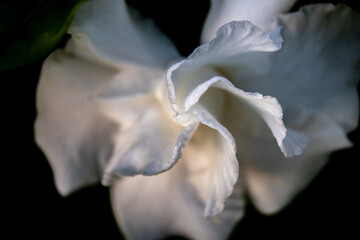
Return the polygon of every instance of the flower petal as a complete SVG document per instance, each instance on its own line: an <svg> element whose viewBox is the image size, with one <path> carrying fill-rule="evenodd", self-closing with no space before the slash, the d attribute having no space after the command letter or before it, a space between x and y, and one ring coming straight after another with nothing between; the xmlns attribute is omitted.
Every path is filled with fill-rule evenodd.
<svg viewBox="0 0 360 240"><path fill-rule="evenodd" d="M284 159L273 143L260 142L243 139L231 131L238 143L238 147L245 146L245 151L238 150L239 159L243 159L245 171L251 197L260 210L267 213L272 213L277 211L286 204L308 183L324 164L331 152L351 145L345 134L355 128L358 122L358 101L356 86L359 78L360 42L360 15L341 5L336 7L332 5L312 5L304 8L296 13L284 15L279 18L279 22L283 27L284 44L282 49L278 52L270 54L273 66L267 74L244 78L240 71L225 72L243 80L240 85L248 91L259 91L276 97L283 107L284 111L284 123L289 127L308 136L310 140L308 145L303 154L292 159Z"/></svg>
<svg viewBox="0 0 360 240"><path fill-rule="evenodd" d="M233 21L246 20L250 21L256 25L264 30L268 30L268 22L279 13L288 11L297 0L259 0L255 1L251 0L211 0L211 8L206 20L205 23L202 34L202 43L208 42L214 38L216 30L223 25L229 22Z"/></svg>
<svg viewBox="0 0 360 240"><path fill-rule="evenodd" d="M109 82L112 77L116 74L117 70L80 58L62 50L57 50L44 63L37 92L37 106L38 114L35 125L36 140L47 157L53 169L56 185L60 193L65 195L85 185L98 181L108 159L112 152L113 145L111 139L117 127L112 121L104 117L88 99L94 95Z"/></svg>
<svg viewBox="0 0 360 240"><path fill-rule="evenodd" d="M176 49L165 36L158 31L153 23L144 21L137 16L134 11L128 11L124 0L92 0L81 5L77 12L69 31L75 38L79 39L88 38L92 46L97 54L106 59L118 62L133 62L142 65L161 67L166 67L169 62L178 56Z"/></svg>
<svg viewBox="0 0 360 240"><path fill-rule="evenodd" d="M60 193L65 195L76 189L99 180L109 159L115 159L114 151L118 149L119 132L134 125L134 121L141 113L129 108L122 108L121 121L106 114L106 110L96 100L101 93L112 88L108 93L124 98L130 97L132 103L141 102L137 96L156 94L157 87L162 79L158 76L163 73L162 67L166 65L168 60L177 55L175 48L158 32L148 23L143 23L128 13L124 1L106 1L96 0L84 3L79 9L69 31L73 36L68 42L65 51L61 50L54 53L44 64L38 91L38 97L37 102L39 114L36 124L36 137L37 141L47 156L53 168L57 187ZM128 62L151 65L152 69L148 69L143 65L136 65ZM151 105L147 103L140 111ZM181 150L176 154L181 155Z"/></svg>
<svg viewBox="0 0 360 240"><path fill-rule="evenodd" d="M191 124L185 128L174 121L170 106L165 100L166 91L163 84L165 72L162 70L144 68L130 65L122 68L118 74L93 100L103 114L115 122L119 126L119 130L114 135L113 139L115 143L114 152L105 170L102 182L106 185L110 185L114 177L121 176L130 176L138 174L149 175L158 174L171 168L179 159L186 144L190 139L193 133L197 129L197 124Z"/></svg>
<svg viewBox="0 0 360 240"><path fill-rule="evenodd" d="M220 74L213 66L231 65L236 63L238 68L243 69L247 72L252 71L259 71L259 62L262 59L247 59L248 53L260 52L270 52L278 50L281 46L282 39L279 34L273 34L271 38L260 29L249 22L245 21L239 22L232 22L221 27L217 32L216 38L208 44L204 44L197 48L187 59L172 66L167 73L167 84L169 91L169 96L172 107L175 112L184 111L184 103L187 92L188 93L198 85L216 75ZM263 65L266 65L266 62L261 62ZM265 66L261 68L266 68Z"/></svg>
<svg viewBox="0 0 360 240"><path fill-rule="evenodd" d="M185 100L184 108L185 112L178 115L177 118L181 123L183 119L189 119L188 115L194 114L199 121L208 126L217 129L221 135L228 139L235 149L235 142L231 135L226 128L217 122L206 109L215 112L219 121L225 122L225 126L233 125L231 130L244 133L244 127L248 132L250 128L258 132L262 129L261 136L267 138L267 130L270 130L277 142L281 150L286 157L292 157L300 154L307 145L308 139L305 135L293 130L287 131L282 119L283 115L281 106L275 98L268 96L264 96L258 93L245 92L237 88L229 81L223 77L216 76L200 84L191 91L187 96ZM213 90L209 93L210 88L216 88L224 90L231 96L226 96ZM221 100L225 97L228 100ZM266 125L268 129L262 126ZM246 132L245 135L250 136Z"/></svg>
<svg viewBox="0 0 360 240"><path fill-rule="evenodd" d="M268 96L263 96L258 93L253 93L245 92L234 87L229 81L222 77L214 77L198 86L190 93L185 100L185 113L178 115L181 117L192 114L201 122L205 125L217 130L228 142L229 148L225 153L235 152L235 150L229 151L235 148L235 141L230 133L235 134L235 138L238 144L239 157L251 159L247 154L258 150L242 139L248 139L249 142L258 142L260 150L262 144L270 145L275 154L283 152L282 160L284 157L292 157L301 153L308 143L309 139L302 127L300 133L294 129L286 129L282 119L282 111L281 107L275 98ZM226 198L227 195L223 193L209 200L204 213L211 216L221 211L221 202L218 201L220 195ZM220 122L229 128L230 132L216 120L208 111L217 112L212 109L218 105L212 103L214 98L218 102L222 102L225 109L217 116ZM285 199L295 192L288 195L284 194L284 199L278 199L274 202L280 205L290 199ZM294 179L300 181L305 174L300 168L298 175L294 174ZM216 88L220 91L225 91L228 95L223 102L221 94L215 94ZM263 161L272 161L271 154L267 151L267 155L262 156ZM232 189L230 185L222 189L229 192ZM289 160L289 165L296 168L297 164L291 164L293 159ZM290 189L298 189L290 184L294 183L289 180ZM237 165L235 155L232 162L233 166ZM242 164L248 164L247 160L241 159ZM232 171L227 170L227 175L231 176ZM216 182L222 182L225 178L220 178ZM290 192L286 187L283 193ZM275 148L277 143L281 150ZM215 187L211 190L217 192L215 183ZM281 198L282 194L277 194L277 197ZM298 125L292 124L292 126L299 128ZM279 193L280 188L273 192ZM304 178L304 184L309 178ZM269 138L272 134L275 138ZM277 166L276 160L273 166ZM260 155L255 152L254 156ZM209 152L209 150L205 150L202 152ZM202 139L207 139L207 137L202 137ZM215 169L221 169L220 166ZM196 181L200 183L205 181ZM270 186L271 180L268 181Z"/></svg>
<svg viewBox="0 0 360 240"><path fill-rule="evenodd" d="M257 208L264 213L271 214L277 212L287 204L311 181L328 159L330 153L335 150L351 146L351 145L340 126L330 118L320 113L298 113L297 115L302 131L311 139L307 147L301 155L288 159L284 157L273 142L246 138L234 135L238 142L238 156L242 167L244 171L250 197Z"/></svg>
<svg viewBox="0 0 360 240"><path fill-rule="evenodd" d="M282 109L276 98L269 96L264 96L258 92L253 93L247 92L237 88L225 81L221 81L217 83L217 87L227 90L228 92L232 94L233 98L228 100L227 113L224 114L234 114L231 116L224 116L224 121L227 121L226 127L231 124L236 124L238 128L234 128L230 131L243 132L239 128L257 128L259 129L254 131L262 131L261 134L266 137L266 129L261 126L265 123L276 140L278 145L286 158L301 154L303 150L307 145L308 140L307 136L296 131L287 129L284 124ZM247 121L242 115L246 115ZM239 121L241 118L243 122Z"/></svg>
<svg viewBox="0 0 360 240"><path fill-rule="evenodd" d="M187 155L189 158L193 158L193 160L188 168L197 169L195 174L192 174L192 183L196 186L203 200L206 204L204 214L206 217L215 216L221 213L224 207L225 200L232 194L235 185L238 179L239 173L239 168L236 156L236 144L232 136L225 127L220 124L206 109L198 105L193 111L193 113L200 122L210 128L210 129L202 127L197 131L189 145L187 151L192 153Z"/></svg>
<svg viewBox="0 0 360 240"><path fill-rule="evenodd" d="M204 213L205 203L202 194L206 192L205 190L212 183L209 178L212 174L216 174L216 169L212 166L221 166L222 163L226 164L226 161L219 161L218 165L211 161L215 158L210 154L215 151L211 147L211 145L203 145L204 139L196 136L197 132L185 149L182 159L170 170L155 176L147 177L145 176L125 177L115 183L111 188L111 197L115 215L118 222L125 235L129 239L160 239L170 235L181 235L193 239L225 239L228 235L235 224L243 214L242 190L238 187L226 202L225 208L221 215L221 223L215 224L204 217ZM200 131L208 131L207 127L202 126Z"/></svg>
<svg viewBox="0 0 360 240"><path fill-rule="evenodd" d="M313 111L319 111L333 118L348 132L354 129L358 122L358 100L356 87L359 80L360 70L358 66L360 59L360 14L343 5L335 6L328 4L319 4L305 7L298 12L284 15L279 17L278 24L283 26L284 43L281 50L270 55L272 64L267 75L244 78L240 72L231 71L232 75L236 74L238 79L243 79L240 87L248 91L258 91L276 97L285 110L285 118L287 109L294 108L302 108Z"/></svg>
<svg viewBox="0 0 360 240"><path fill-rule="evenodd" d="M147 95L134 97L130 99L125 98L111 99L101 99L101 109L122 127L120 131L113 137L116 144L113 155L109 163L106 167L103 179L104 185L110 185L113 177L120 176L130 176L138 174L149 175L158 174L171 168L177 161L180 157L187 140L190 139L193 131L187 129L182 132L183 128L167 116L160 104L151 94ZM127 112L133 115L129 118L123 117Z"/></svg>
<svg viewBox="0 0 360 240"><path fill-rule="evenodd" d="M129 175L139 173L156 174L169 168L178 160L172 157L174 144L180 145L185 143L177 142L177 138L182 129L168 115L164 106L159 106L161 95L157 87L163 82L164 70L128 64L117 65L97 57L85 37L84 41L70 39L65 50L57 50L44 64L38 91L38 118L36 122L36 137L37 141L47 156L53 168L57 187L61 194L66 195L72 191L81 187L95 182L103 178L103 182L108 184L115 171L119 174ZM149 146L156 146L165 151L154 154L140 165L139 152L151 154L155 151ZM153 137L150 133L162 135L161 141L147 145ZM122 171L118 170L115 162L122 160ZM182 155L180 147L176 153L178 157ZM146 116L147 123L144 118L141 122L141 116ZM148 151L139 148L146 146ZM163 156L166 152L169 157ZM126 158L121 158L126 153ZM130 147L125 150L124 146Z"/></svg>

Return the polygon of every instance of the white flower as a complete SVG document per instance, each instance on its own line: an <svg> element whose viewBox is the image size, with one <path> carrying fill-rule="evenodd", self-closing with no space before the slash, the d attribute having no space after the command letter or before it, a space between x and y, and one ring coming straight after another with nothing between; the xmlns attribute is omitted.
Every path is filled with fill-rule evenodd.
<svg viewBox="0 0 360 240"><path fill-rule="evenodd" d="M127 10L124 1L93 0L85 3L80 7L69 31L72 36L65 49L55 51L44 63L37 95L38 117L36 123L36 139L52 165L58 190L64 196L79 188L101 180L104 185L110 186L114 212L120 227L129 239L159 239L173 233L195 239L225 239L235 224L243 215L245 195L248 194L259 210L265 213L274 213L288 203L313 177L324 164L332 151L351 146L346 134L355 128L358 120L358 103L356 87L359 76L360 16L345 6L312 5L290 14L278 14L289 9L295 1L273 0L253 1L214 0L203 31L203 44L187 58L173 65L166 71L167 66L180 58L173 45L149 22L145 22Z"/></svg>

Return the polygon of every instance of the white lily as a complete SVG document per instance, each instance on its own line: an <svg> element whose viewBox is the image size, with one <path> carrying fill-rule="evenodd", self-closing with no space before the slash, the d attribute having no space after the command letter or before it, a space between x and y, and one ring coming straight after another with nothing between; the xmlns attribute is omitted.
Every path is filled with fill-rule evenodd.
<svg viewBox="0 0 360 240"><path fill-rule="evenodd" d="M61 194L66 195L77 189L101 180L104 185L110 186L113 209L120 227L128 239L159 239L173 234L182 235L194 239L225 239L243 214L245 194L249 195L259 210L265 213L274 213L286 205L300 190L304 188L325 163L330 152L351 146L346 134L355 128L358 120L358 103L356 85L359 77L360 43L360 16L345 6L334 6L329 4L308 6L295 13L279 14L290 9L294 1L272 0L254 1L214 0L203 31L203 44L187 58L166 69L171 62L180 58L174 46L150 23L137 18L127 10L123 0L94 0L85 3L80 7L69 31L72 36L65 49L55 51L44 63L37 94L38 117L36 123L36 139L52 165L57 188Z"/></svg>

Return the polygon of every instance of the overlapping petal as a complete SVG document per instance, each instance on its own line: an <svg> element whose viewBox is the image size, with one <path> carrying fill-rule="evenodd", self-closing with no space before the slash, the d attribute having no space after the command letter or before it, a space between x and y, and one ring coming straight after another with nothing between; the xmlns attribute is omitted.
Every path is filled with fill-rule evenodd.
<svg viewBox="0 0 360 240"><path fill-rule="evenodd" d="M345 6L321 5L304 7L300 12L281 16L278 21L279 26L283 27L282 35L284 39L283 48L279 51L261 56L270 60L271 64L266 72L258 74L249 74L241 69L231 66L222 66L221 70L224 75L233 77L234 84L248 91L257 91L274 96L278 99L284 110L284 121L287 126L306 134L310 140L309 146L302 155L293 159L286 160L276 148L274 143L268 143L258 140L245 139L239 132L236 126L230 124L228 128L238 142L238 154L240 161L245 160L244 166L249 185L250 194L260 210L268 213L277 211L308 183L325 162L328 154L334 150L350 146L345 134L355 128L358 120L358 104L356 86L359 76L358 62L359 58L359 40L359 15ZM241 145L248 146L242 149Z"/></svg>
<svg viewBox="0 0 360 240"><path fill-rule="evenodd" d="M47 156L53 168L58 191L65 195L78 188L95 182L102 178L104 183L109 184L114 175L156 174L171 168L181 156L183 148L191 132L187 131L181 133L184 128L175 123L159 102L157 86L163 82L164 70L150 69L133 65L122 65L122 68L115 68L93 58L84 58L82 54L77 55L71 52L74 42L70 41L69 46L66 50L59 50L46 60L38 87L37 98L38 117L36 123L36 137L37 141ZM178 146L174 151L174 146Z"/></svg>
<svg viewBox="0 0 360 240"><path fill-rule="evenodd" d="M113 138L115 142L114 153L106 167L102 182L106 185L111 185L113 177L130 176L139 174L146 175L154 175L170 169L181 157L183 149L195 130L195 126L189 126L185 129L170 118L162 108L161 103L151 94L128 99L126 98L104 99L104 96L98 100L102 110L112 119L114 119L122 128Z"/></svg>
<svg viewBox="0 0 360 240"><path fill-rule="evenodd" d="M223 210L226 199L232 194L234 187L238 179L239 171L238 162L236 156L236 143L229 131L223 126L204 108L200 105L197 105L193 111L194 116L204 125L210 128L201 128L196 133L194 141L189 144L188 148L192 149L192 154L187 158L194 158L195 163L191 161L191 167L198 165L202 165L202 170L193 174L193 182L197 187L197 189L206 205L204 211L204 215L207 217L216 216ZM196 149L193 150L195 144Z"/></svg>
<svg viewBox="0 0 360 240"><path fill-rule="evenodd" d="M309 182L326 161L329 154L335 150L350 146L345 134L355 128L358 120L358 104L356 86L359 76L358 64L359 60L359 29L359 15L345 6L315 5L304 8L299 12L279 17L278 24L271 27L276 30L268 35L246 22L233 22L224 26L219 30L215 39L208 44L202 45L187 59L173 66L168 73L169 94L173 109L178 115L178 119L186 121L189 114L196 104L201 104L213 114L219 122L226 127L236 140L239 160L244 167L250 194L258 208L263 212L272 213L280 209ZM277 53L273 39L281 39L275 35L278 28L283 28L282 33L284 40L284 47ZM300 156L286 160L280 149L287 156L299 155L305 147L306 151ZM252 104L243 98L253 96ZM273 134L277 141L278 148L269 133ZM274 109L272 117L264 116ZM277 98L264 96L255 92L260 92ZM258 34L248 34L250 29ZM251 44L247 44L247 39L252 39ZM226 90L226 94L215 88ZM267 103L262 108L262 101ZM241 27L234 31L236 25Z"/></svg>
<svg viewBox="0 0 360 240"><path fill-rule="evenodd" d="M252 156L248 155L242 159L247 159L246 164L249 187L252 198L260 210L269 213L275 212L291 200L293 196L303 188L323 165L331 152L351 145L347 139L346 134L357 126L358 120L358 99L356 88L359 79L360 43L357 39L360 39L360 15L342 4L336 7L332 5L314 5L303 8L297 13L280 16L278 22L283 28L282 34L284 39L283 48L278 52L271 54L272 66L267 74L244 78L240 72L232 69L232 75L238 79L244 89L251 91L259 91L276 97L284 109L284 123L293 129L306 134L310 140L309 145L302 155L293 159L286 160L272 147L268 144L258 144L257 151ZM269 153L257 155L260 152ZM243 152L238 149L239 155Z"/></svg>
<svg viewBox="0 0 360 240"><path fill-rule="evenodd" d="M76 189L102 179L106 182L114 173L126 175L146 173L155 174L170 168L178 159L186 142L186 131L180 135L182 128L177 126L168 115L168 111L159 102L162 94L159 90L159 83L164 83L164 63L176 53L175 48L167 42L166 38L151 28L144 33L141 26L135 23L128 15L123 1L91 1L81 6L70 29L71 37L64 50L58 50L47 59L43 67L37 94L38 117L36 123L36 139L48 158L53 168L57 187L60 193L65 195ZM155 135L165 136L154 145L165 150L151 156L140 166L139 159L141 154L155 152L148 144ZM135 31L145 35L131 35L133 42L127 42L120 38L121 45L115 40L106 42L112 34L125 37L124 31ZM155 51L153 56L130 51L131 46L145 52ZM154 49L153 45L146 45L143 37L147 37L147 40L157 42L159 48ZM127 143L128 150L119 146L126 138L134 140ZM144 116L150 121L145 122L138 128L136 122ZM112 47L120 51L106 52ZM112 44L116 44L124 49L115 48ZM103 49L104 41L109 44ZM172 149L174 145L178 146L176 150ZM116 22L121 20L120 24L116 26ZM146 144L148 152L143 149ZM133 58L125 54L133 54ZM136 58L144 55L144 59Z"/></svg>
<svg viewBox="0 0 360 240"><path fill-rule="evenodd" d="M227 201L221 216L216 216L216 220L222 221L216 224L204 217L204 210L209 201L212 205L217 198L218 191L222 191L221 181L217 180L219 174L227 174L227 165L226 148L220 149L218 141L222 139L216 132L205 126L199 126L198 130L188 144L181 159L171 170L158 175L149 177L143 176L137 176L130 178L124 178L116 182L111 188L112 203L117 221L123 228L125 235L128 239L161 239L170 235L179 235L194 239L225 239L235 224L243 214L243 189L238 186ZM127 207L131 205L137 207Z"/></svg>
<svg viewBox="0 0 360 240"><path fill-rule="evenodd" d="M205 22L202 34L202 42L204 43L208 42L213 39L218 28L227 23L233 21L239 21L244 20L251 21L252 23L266 31L271 30L269 23L274 17L280 13L288 11L297 0L255 0L257 1L249 0L211 0L211 6L210 11Z"/></svg>
<svg viewBox="0 0 360 240"><path fill-rule="evenodd" d="M108 1L110 0L92 0L83 4L78 10L69 31L75 38L79 39L88 38L95 52L102 57L115 62L131 62L145 66L166 67L172 60L177 58L178 54L176 49L167 38L167 37L158 31L154 24L149 21L145 21L138 16L136 12L127 7L124 0Z"/></svg>
<svg viewBox="0 0 360 240"><path fill-rule="evenodd" d="M285 108L292 107L304 108L314 111L322 111L333 118L348 132L357 126L358 110L358 105L356 88L360 73L359 67L360 31L360 14L343 5L320 4L307 6L295 13L286 14L279 17L278 24L283 27L282 34L284 41L282 49L271 55L271 67L266 75L262 76L243 77L240 71L231 70L231 74L236 77L243 88L249 91L259 91L276 97Z"/></svg>
<svg viewBox="0 0 360 240"><path fill-rule="evenodd" d="M168 70L167 77L167 83L169 90L169 97L173 108L175 112L184 111L185 96L195 88L195 87L211 78L215 75L220 75L223 73L218 71L220 66L232 66L236 65L236 68L248 72L263 72L263 69L269 64L266 59L260 59L256 57L256 52L272 52L280 49L281 45L282 39L276 30L272 36L265 33L248 21L241 21L237 22L232 22L225 25L218 30L216 38L209 43L200 46L186 59L174 65ZM250 54L251 59L247 59Z"/></svg>
<svg viewBox="0 0 360 240"><path fill-rule="evenodd" d="M192 108L199 100L212 87L224 89L229 94L234 95L247 106L244 110L256 111L258 117L264 121L271 130L280 147L286 156L291 156L300 154L306 143L305 137L298 134L289 133L286 138L286 129L282 121L282 110L276 99L271 97L264 97L260 94L256 93L247 93L237 88L228 80L218 75L224 74L220 69L227 64L231 66L236 65L237 69L243 69L246 71L262 71L256 57L252 58L253 61L246 61L247 57L252 54L263 53L276 50L280 47L281 37L272 35L273 39L258 28L253 25L249 22L232 22L222 27L218 32L217 36L211 43L202 45L191 55L185 60L175 65L169 69L167 76L167 80L169 91L169 95L172 106L180 121L186 121ZM216 113L219 122L222 116L228 109L225 102L221 104L221 100L225 96L208 96L205 102L209 110ZM216 99L217 104L213 102L209 103L211 98ZM292 144L296 140L300 145ZM247 114L247 111L241 114ZM242 124L237 121L237 124Z"/></svg>

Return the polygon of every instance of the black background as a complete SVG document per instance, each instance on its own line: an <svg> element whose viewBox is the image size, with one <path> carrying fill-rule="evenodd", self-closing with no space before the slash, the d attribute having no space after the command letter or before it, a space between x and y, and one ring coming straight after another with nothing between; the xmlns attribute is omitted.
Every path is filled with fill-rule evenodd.
<svg viewBox="0 0 360 240"><path fill-rule="evenodd" d="M117 227L110 206L108 189L100 185L85 188L63 199L56 191L50 166L42 153L37 147L34 141L33 124L36 116L35 101L35 92L42 61L39 61L14 71L0 74L2 86L1 103L2 134L3 164L1 168L2 184L1 198L3 202L1 217L1 235L8 231L11 237L2 239L13 239L17 236L51 239L58 238L80 238L123 239ZM299 194L293 202L276 215L266 216L259 214L250 203L247 205L245 218L238 224L230 239L246 239L264 237L283 239L291 239L295 237L325 237L339 235L341 239L358 238L359 231L359 200L357 195L359 179L359 128L349 135L354 144L353 148L334 153L328 163L306 190ZM154 18L159 27L171 38L184 56L188 55L198 46L201 28L209 6L208 1L154 1L128 1L146 16ZM322 1L300 1L293 10L304 4ZM341 1L356 7L351 1Z"/></svg>

